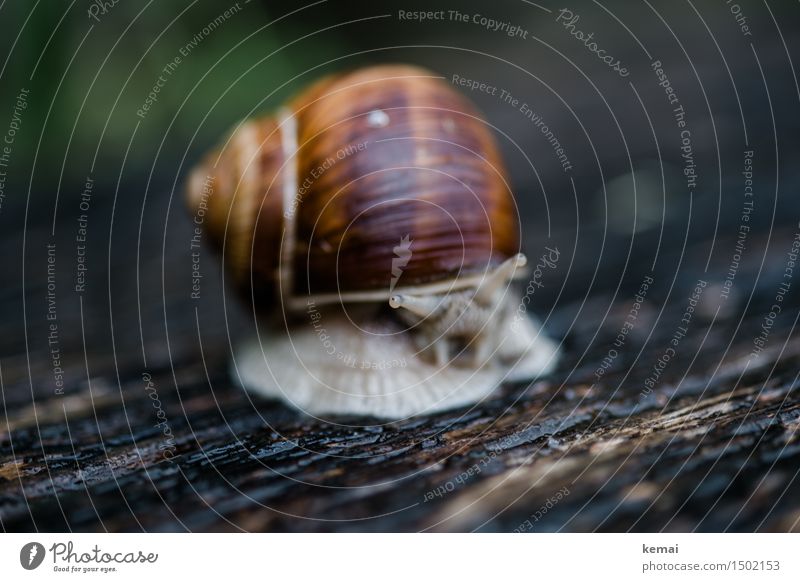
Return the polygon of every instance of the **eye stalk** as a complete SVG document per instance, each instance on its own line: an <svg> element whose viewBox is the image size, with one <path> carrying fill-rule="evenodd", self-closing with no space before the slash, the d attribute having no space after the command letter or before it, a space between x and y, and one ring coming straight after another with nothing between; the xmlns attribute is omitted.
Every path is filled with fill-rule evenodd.
<svg viewBox="0 0 800 582"><path fill-rule="evenodd" d="M423 346L429 346L436 364L441 366L448 362L454 346L466 345L473 355L470 365L479 365L491 354L499 351L503 354L504 331L509 330L512 324L505 294L517 270L527 264L527 258L521 253L508 259L481 279L475 288L438 295L424 295L398 294L391 296L389 303L392 308L405 310L400 312L401 319L416 327L415 331Z"/></svg>

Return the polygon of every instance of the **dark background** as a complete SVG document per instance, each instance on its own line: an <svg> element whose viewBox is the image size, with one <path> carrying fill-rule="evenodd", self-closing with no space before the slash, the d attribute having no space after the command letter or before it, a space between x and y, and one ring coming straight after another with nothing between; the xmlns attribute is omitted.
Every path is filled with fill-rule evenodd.
<svg viewBox="0 0 800 582"><path fill-rule="evenodd" d="M490 32L473 23L399 21L396 11L416 9L403 3L382 3L368 10L355 3L327 1L304 9L301 4L252 1L201 41L170 77L144 120L135 115L163 68L199 32L229 6L206 2L172 6L120 2L95 22L80 5L30 8L26 3L8 3L2 21L5 62L0 109L10 119L19 89L30 89L29 103L15 141L0 221L8 257L4 304L15 306L5 324L15 329L2 338L10 355L19 352L22 237L25 233L26 290L30 295L29 332L42 324L42 299L35 294L46 272L43 244L58 242L59 310L65 318L78 311L78 298L70 290L75 268L75 221L86 176L95 179L88 229L89 279L83 305L99 351L109 347L109 311L118 318L116 342L136 348L139 309L154 312L143 334L157 346L164 342L162 265L165 288L189 284L188 223L182 200L182 181L191 165L242 117L268 112L322 74L372 63L409 62L426 66L449 78L456 74L507 89L539 113L565 148L574 169L565 174L543 135L514 108L481 92L469 92L497 130L522 212L525 249L534 256L548 239L598 269L573 269L540 294L540 309L549 309L556 297L576 298L640 281L627 262L628 252L669 263L675 273L694 279L674 251L693 244L691 255L720 265L712 274L725 273L733 245L709 241L708 228L717 230L718 242L735 235L741 209L743 149L755 150L756 187L755 228L762 231L794 223L800 201L791 194L797 186L798 89L790 62L798 30L793 5L740 3L754 36L745 37L723 3L578 3L570 8L581 17L578 29L594 32L599 44L633 71L625 80L616 75L554 21L556 4L551 14L524 2L460 3L455 9L514 23L529 31L527 40ZM683 181L678 131L644 49L663 64L686 112L700 181L690 197ZM200 309L209 325L220 314L217 264L205 255L206 286ZM167 320L193 325L192 306L183 302L166 308ZM440 2L416 8L453 10L454 6ZM748 255L763 254L764 247L752 246ZM32 334L31 352L41 348Z"/></svg>
<svg viewBox="0 0 800 582"><path fill-rule="evenodd" d="M720 301L718 287L706 294L704 327L695 330L708 357L673 364L666 385L687 375L713 379L725 360L748 354L753 336L773 299L800 216L799 173L800 91L794 66L800 59L800 15L796 2L738 2L753 36L744 36L726 2L572 2L568 7L581 18L576 28L594 32L597 43L632 72L624 79L613 73L554 20L561 5L548 1L377 3L370 5L332 0L316 3L239 1L239 10L201 41L172 73L144 120L136 114L162 70L207 24L232 5L218 2L140 3L122 1L94 20L86 13L92 3L5 2L0 9L0 130L4 135L21 88L31 91L12 150L0 220L4 265L0 288L0 347L6 428L0 423L0 450L9 464L18 457L13 445L37 453L24 461L49 464L35 409L50 423L53 446L103 444L104 415L70 402L62 418L54 390L47 317L47 244L56 244L56 300L66 391L80 400L92 383L106 393L133 391L124 420L131 437L152 418L138 379L144 371L163 373L161 393L175 424L194 434L182 388L201 400L218 389L234 403L246 398L226 383L226 360L231 340L253 323L228 289L213 253L203 253L203 298L191 301L190 220L183 204L182 182L191 166L241 118L268 112L323 74L373 63L407 62L425 66L449 78L456 74L505 88L541 115L567 152L573 169L565 173L543 135L514 108L478 91L469 93L495 128L520 208L526 253L536 258L546 245L557 245L566 260L548 276L532 307L568 351L557 382L562 387L588 384L645 274L657 274L648 302L655 334L644 346L658 355L676 320L661 314L679 313L698 278L721 285L731 262L742 211L744 150L754 150L755 198L750 230L730 300ZM698 174L698 187L689 192L682 171L679 131L650 63L660 59L686 112ZM528 39L511 38L472 23L400 21L397 10L440 10L479 13L527 29ZM87 176L95 180L88 217L86 290L74 292L79 205ZM5 493L11 527L32 528L36 520L22 508L22 482ZM775 327L774 346L791 339L797 312L794 287ZM636 375L623 374L638 358L632 346L630 355L619 360L618 390L637 390ZM83 442L64 433L82 413L87 418ZM66 471L85 469L79 455L61 467ZM41 483L42 504L59 485ZM74 527L97 528L87 516ZM196 528L212 527L211 521L197 520ZM288 423L303 423L284 410ZM150 528L170 528L157 520ZM402 529L419 527L412 519ZM136 528L122 519L121 529Z"/></svg>

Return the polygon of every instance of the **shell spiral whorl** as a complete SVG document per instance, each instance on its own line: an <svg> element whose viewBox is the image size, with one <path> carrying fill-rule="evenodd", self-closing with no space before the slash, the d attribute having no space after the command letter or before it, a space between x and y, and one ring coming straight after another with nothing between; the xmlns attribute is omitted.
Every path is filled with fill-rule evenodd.
<svg viewBox="0 0 800 582"><path fill-rule="evenodd" d="M371 67L325 78L288 103L277 115L243 122L216 151L210 153L189 177L187 197L190 207L208 206L206 228L215 246L224 250L226 268L238 286L261 307L272 306L281 292L283 300L313 295L389 297L390 288L441 283L495 267L519 251L519 224L513 199L504 178L505 173L494 138L471 104L440 77L423 69L402 64ZM393 268L399 241L412 245L399 282Z"/></svg>

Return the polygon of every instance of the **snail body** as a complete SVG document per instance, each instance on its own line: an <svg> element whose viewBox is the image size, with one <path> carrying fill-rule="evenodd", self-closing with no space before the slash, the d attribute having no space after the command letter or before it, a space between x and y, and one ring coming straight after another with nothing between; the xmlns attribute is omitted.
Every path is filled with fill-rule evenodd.
<svg viewBox="0 0 800 582"><path fill-rule="evenodd" d="M511 326L519 296L508 283L522 272L526 259L519 252L520 225L499 152L491 133L472 105L439 77L415 66L392 65L371 67L323 79L286 104L276 115L244 122L190 174L187 191L190 208L206 204L209 238L223 251L228 274L260 316L257 337L243 343L234 359L235 374L247 389L285 399L309 413L353 413L395 418L470 403L490 393L505 377L531 378L553 366L556 349L529 318Z"/></svg>

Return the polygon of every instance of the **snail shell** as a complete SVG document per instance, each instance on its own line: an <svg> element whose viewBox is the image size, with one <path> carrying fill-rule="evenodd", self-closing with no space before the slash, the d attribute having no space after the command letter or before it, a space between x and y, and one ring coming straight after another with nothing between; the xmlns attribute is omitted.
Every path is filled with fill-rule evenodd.
<svg viewBox="0 0 800 582"><path fill-rule="evenodd" d="M232 376L246 388L264 395L280 398L311 414L363 414L394 419L469 404L487 396L505 379L527 380L553 368L558 347L541 333L533 319L517 316L521 298L509 285L526 261L519 251L519 220L494 138L471 104L438 76L417 67L393 65L372 67L323 79L289 102L275 115L241 123L191 174L187 190L189 205L194 212L205 207L205 228L212 242L223 251L228 273L259 312L257 334L242 341L233 354ZM260 314L274 312L276 304L298 315L304 310L311 319L287 318L277 325Z"/></svg>
<svg viewBox="0 0 800 582"><path fill-rule="evenodd" d="M259 307L271 307L279 297L284 305L304 307L306 295L336 301L388 299L390 291L411 287L469 285L470 276L479 275L519 252L519 221L494 138L472 105L441 78L421 68L399 65L369 67L321 80L286 105L277 115L244 122L190 175L188 195L191 208L207 203L207 230L215 245L224 249L227 268L233 279ZM396 270L397 248L404 240L411 248L398 281Z"/></svg>

